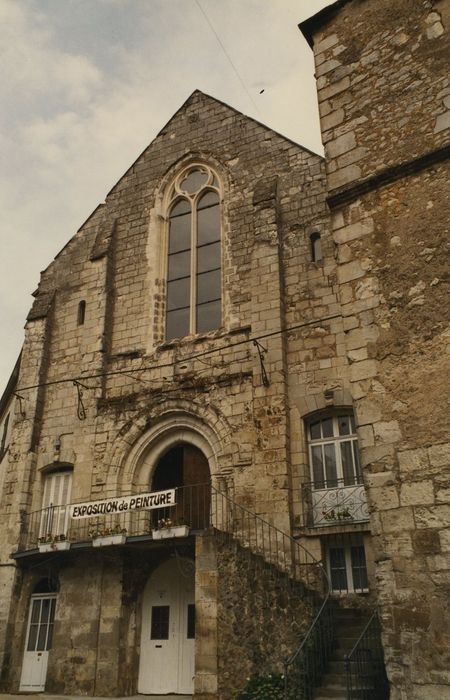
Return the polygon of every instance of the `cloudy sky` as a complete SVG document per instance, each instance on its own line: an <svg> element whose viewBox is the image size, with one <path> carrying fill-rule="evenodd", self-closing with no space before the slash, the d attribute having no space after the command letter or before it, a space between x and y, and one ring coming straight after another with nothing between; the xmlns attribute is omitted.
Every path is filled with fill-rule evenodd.
<svg viewBox="0 0 450 700"><path fill-rule="evenodd" d="M197 88L225 102L316 152L321 152L311 52L296 25L328 4L331 0L0 0L0 77L2 89L0 197L1 235L0 262L0 396L22 345L24 323L40 274L138 155L186 99ZM229 57L224 52L210 25L212 25Z"/></svg>

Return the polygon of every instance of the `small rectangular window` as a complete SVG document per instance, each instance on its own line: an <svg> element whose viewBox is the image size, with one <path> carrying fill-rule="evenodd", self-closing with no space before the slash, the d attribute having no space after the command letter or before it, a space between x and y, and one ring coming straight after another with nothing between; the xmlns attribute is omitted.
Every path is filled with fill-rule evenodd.
<svg viewBox="0 0 450 700"><path fill-rule="evenodd" d="M187 639L195 639L195 604L188 604L187 609Z"/></svg>
<svg viewBox="0 0 450 700"><path fill-rule="evenodd" d="M330 568L332 590L335 591L343 592L348 590L348 585L346 568L345 553L345 549L340 547L338 548L330 548L329 552Z"/></svg>
<svg viewBox="0 0 450 700"><path fill-rule="evenodd" d="M354 591L362 591L368 589L368 583L366 562L365 555L364 546L351 546L351 562Z"/></svg>
<svg viewBox="0 0 450 700"><path fill-rule="evenodd" d="M151 640L165 640L169 638L169 624L170 606L152 606L151 625Z"/></svg>

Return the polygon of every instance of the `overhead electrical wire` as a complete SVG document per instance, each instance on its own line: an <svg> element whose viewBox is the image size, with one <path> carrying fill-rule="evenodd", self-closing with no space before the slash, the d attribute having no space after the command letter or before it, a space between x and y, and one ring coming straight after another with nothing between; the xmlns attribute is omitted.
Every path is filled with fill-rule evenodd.
<svg viewBox="0 0 450 700"><path fill-rule="evenodd" d="M218 352L234 348L251 343L280 335L298 330L312 325L319 324L342 317L342 314L336 314L320 319L316 319L266 333L234 342L229 343L226 345L216 346L195 354L184 356L166 363L148 365L143 367L135 368L120 369L54 380L17 388L14 393L67 383L79 382L80 383L93 379L98 379L120 375L129 376L134 373L170 368L180 364L180 363L193 361ZM89 387L82 384L86 389L95 389L100 387ZM198 370L197 374L208 370Z"/></svg>
<svg viewBox="0 0 450 700"><path fill-rule="evenodd" d="M251 94L245 84L240 74L226 49L213 25L208 16L206 12L200 4L199 0L195 0L196 4L203 15L211 30L215 36L222 50L246 93L253 105L258 114L261 115L260 111L258 107L253 99Z"/></svg>

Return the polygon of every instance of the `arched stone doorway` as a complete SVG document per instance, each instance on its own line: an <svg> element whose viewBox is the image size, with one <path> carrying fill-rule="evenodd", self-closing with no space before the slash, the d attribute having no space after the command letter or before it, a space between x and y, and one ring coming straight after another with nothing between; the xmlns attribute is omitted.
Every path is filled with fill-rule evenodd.
<svg viewBox="0 0 450 700"><path fill-rule="evenodd" d="M208 460L200 449L189 443L179 443L164 453L159 459L153 472L151 487L151 491L159 491L176 488L176 508L158 509L155 513L154 518L169 518L180 524L186 524L192 529L204 529L209 525L210 519L211 487L211 480Z"/></svg>

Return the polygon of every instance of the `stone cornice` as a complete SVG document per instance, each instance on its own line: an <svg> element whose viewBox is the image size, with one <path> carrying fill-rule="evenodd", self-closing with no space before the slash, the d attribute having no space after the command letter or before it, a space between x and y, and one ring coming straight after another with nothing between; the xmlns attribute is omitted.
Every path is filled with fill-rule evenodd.
<svg viewBox="0 0 450 700"><path fill-rule="evenodd" d="M420 172L434 165L444 161L450 158L450 144L412 160L389 167L374 175L353 185L344 187L337 191L328 195L326 200L329 206L332 210L349 203L361 196L403 178Z"/></svg>

